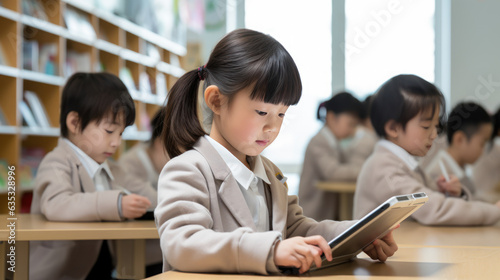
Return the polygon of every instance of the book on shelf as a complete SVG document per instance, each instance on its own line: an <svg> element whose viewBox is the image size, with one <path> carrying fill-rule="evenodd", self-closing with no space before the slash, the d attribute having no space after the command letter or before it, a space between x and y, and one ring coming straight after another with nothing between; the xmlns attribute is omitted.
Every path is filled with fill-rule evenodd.
<svg viewBox="0 0 500 280"><path fill-rule="evenodd" d="M2 44L0 42L0 65L7 65L7 61L6 61L4 52Z"/></svg>
<svg viewBox="0 0 500 280"><path fill-rule="evenodd" d="M128 68L124 67L122 68L121 68L119 73L119 77L125 85L127 88L132 98L138 98L138 92L135 84L130 71Z"/></svg>
<svg viewBox="0 0 500 280"><path fill-rule="evenodd" d="M25 91L24 93L24 97L29 105L30 108L33 115L37 121L40 127L51 127L49 120L47 116L47 112L45 108L36 93L35 93L31 91Z"/></svg>
<svg viewBox="0 0 500 280"><path fill-rule="evenodd" d="M167 97L167 85L165 75L162 73L157 73L156 76L156 92L159 103L160 102L165 105L166 104L165 101Z"/></svg>
<svg viewBox="0 0 500 280"><path fill-rule="evenodd" d="M77 72L90 72L92 71L91 66L91 58L90 53L82 53L71 50L68 50L67 53L65 67L65 76L68 77Z"/></svg>
<svg viewBox="0 0 500 280"><path fill-rule="evenodd" d="M156 87L152 82L149 75L145 72L141 72L139 76L139 89L142 95L150 95L154 93Z"/></svg>
<svg viewBox="0 0 500 280"><path fill-rule="evenodd" d="M0 159L0 192L3 191L7 191L8 179L8 171L9 171L7 162L3 159Z"/></svg>
<svg viewBox="0 0 500 280"><path fill-rule="evenodd" d="M21 157L18 171L20 184L22 188L29 189L33 187L33 181L36 176L37 171L40 163L45 155L44 149L38 148L28 148L24 147L21 151Z"/></svg>
<svg viewBox="0 0 500 280"><path fill-rule="evenodd" d="M78 11L71 7L67 7L63 17L67 28L71 33L80 35L89 39L93 40L97 37L94 29L91 24L88 15Z"/></svg>
<svg viewBox="0 0 500 280"><path fill-rule="evenodd" d="M25 14L39 19L44 21L48 21L48 17L46 13L42 3L38 0L23 0L22 2L22 6L23 14Z"/></svg>
<svg viewBox="0 0 500 280"><path fill-rule="evenodd" d="M4 113L1 107L0 108L0 126L7 126L9 125Z"/></svg>
<svg viewBox="0 0 500 280"><path fill-rule="evenodd" d="M53 75L57 75L56 56L57 58L57 44L55 43L49 43L45 44L41 44L39 54L40 62L39 60L40 71L46 74Z"/></svg>
<svg viewBox="0 0 500 280"><path fill-rule="evenodd" d="M24 41L23 42L23 69L28 70L35 71L39 71L39 48L38 41L32 40L26 40Z"/></svg>
<svg viewBox="0 0 500 280"><path fill-rule="evenodd" d="M34 128L39 127L40 127L38 123L36 121L31 110L27 104L26 105L25 101L21 101L19 104L19 109L23 118L23 125Z"/></svg>

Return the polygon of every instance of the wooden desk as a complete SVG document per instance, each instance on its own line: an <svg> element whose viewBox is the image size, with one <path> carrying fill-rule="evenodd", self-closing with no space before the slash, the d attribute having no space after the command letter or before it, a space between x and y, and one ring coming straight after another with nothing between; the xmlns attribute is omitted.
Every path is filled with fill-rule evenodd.
<svg viewBox="0 0 500 280"><path fill-rule="evenodd" d="M15 240L16 244L16 268L15 279L28 279L29 271L29 241L54 240L117 240L117 270L119 278L137 279L145 277L145 239L158 239L159 237L154 221L135 221L113 222L51 222L46 220L42 215L26 214L18 214L16 222ZM10 222L7 215L0 215L0 220L3 225L0 228L0 241L6 241L8 240L10 232L6 225ZM11 246L4 242L0 246L0 274L7 269L6 262L6 248ZM127 263L134 263L134 267L126 266Z"/></svg>
<svg viewBox="0 0 500 280"><path fill-rule="evenodd" d="M317 188L325 191L337 193L339 194L339 202L338 211L340 220L353 220L353 202L354 194L356 187L356 182L330 182L324 181L322 182L318 182L316 185Z"/></svg>
<svg viewBox="0 0 500 280"><path fill-rule="evenodd" d="M404 221L399 229L394 231L394 236L398 245L411 245L434 246L474 246L478 247L487 246L495 246L500 247L500 225L493 226L463 227L455 227L451 226L447 227L441 226L425 226L413 221Z"/></svg>
<svg viewBox="0 0 500 280"><path fill-rule="evenodd" d="M304 278L321 279L332 279L332 276L338 276L342 279L458 279L500 279L500 271L497 266L500 261L500 247L432 247L410 246L400 246L398 252L385 263L373 261L363 254L357 260L336 266L305 274L300 277L292 276L288 277L280 276L235 275L229 274L203 274L175 272L171 271L148 278L148 280L187 280L194 279L217 280L271 279L300 279Z"/></svg>

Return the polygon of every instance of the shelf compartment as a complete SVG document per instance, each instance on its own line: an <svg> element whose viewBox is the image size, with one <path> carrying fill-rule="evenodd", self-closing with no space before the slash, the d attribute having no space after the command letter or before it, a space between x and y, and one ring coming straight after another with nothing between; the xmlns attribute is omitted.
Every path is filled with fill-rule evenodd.
<svg viewBox="0 0 500 280"><path fill-rule="evenodd" d="M51 33L46 32L40 29L35 28L25 25L23 33L24 38L23 42L22 69L48 74L55 76L59 76L60 54L60 37Z"/></svg>
<svg viewBox="0 0 500 280"><path fill-rule="evenodd" d="M60 97L60 90L58 86L51 85L43 83L25 80L23 83L23 91L31 91L37 94L38 98L45 108L47 113L47 117L50 124L51 128L55 128L59 127ZM46 133L47 129L36 130L45 135ZM22 133L26 132L26 130L22 130Z"/></svg>
<svg viewBox="0 0 500 280"><path fill-rule="evenodd" d="M107 21L100 19L99 18L98 23L99 27L98 38L107 42L111 43L115 45L120 45L119 34L120 34L118 26L112 24Z"/></svg>
<svg viewBox="0 0 500 280"><path fill-rule="evenodd" d="M3 145L0 145L0 159L2 159L6 161L8 165L17 165L20 151L19 148L19 139L18 135L6 134L0 134L0 141Z"/></svg>
<svg viewBox="0 0 500 280"><path fill-rule="evenodd" d="M17 22L9 19L0 17L0 26L2 26L2 30L0 33L0 52L1 59L0 64L1 64L13 67L17 67L17 54L18 52L17 47L19 41L17 35L16 37L17 31Z"/></svg>
<svg viewBox="0 0 500 280"><path fill-rule="evenodd" d="M17 118L17 112L16 108L17 108L16 104L17 102L16 98L17 88L17 79L14 77L0 75L0 85L2 85L2 88L0 92L0 107L7 122L7 124L2 124L9 126L14 126L18 125Z"/></svg>
<svg viewBox="0 0 500 280"><path fill-rule="evenodd" d="M113 74L117 76L119 76L120 65L120 61L119 56L116 55L108 52L103 51L99 51L99 62L101 71L108 72Z"/></svg>
<svg viewBox="0 0 500 280"><path fill-rule="evenodd" d="M66 59L65 63L64 76L68 77L77 72L91 72L94 68L92 62L96 60L93 57L93 49L91 46L75 41L67 40L66 45Z"/></svg>

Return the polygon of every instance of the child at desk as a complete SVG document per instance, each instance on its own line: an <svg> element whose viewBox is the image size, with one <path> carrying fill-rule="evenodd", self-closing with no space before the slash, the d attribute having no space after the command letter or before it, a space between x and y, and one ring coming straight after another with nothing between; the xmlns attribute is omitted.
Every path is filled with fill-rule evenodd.
<svg viewBox="0 0 500 280"><path fill-rule="evenodd" d="M473 182L477 188L478 194L480 197L486 201L494 203L496 201L500 200L500 122L500 107L492 117L493 121L493 130L491 136L490 142L484 153L473 167Z"/></svg>
<svg viewBox="0 0 500 280"><path fill-rule="evenodd" d="M275 165L259 154L278 136L288 106L298 103L302 89L299 72L292 58L282 45L269 35L246 29L238 29L227 34L215 47L206 65L185 73L172 87L165 110L164 144L171 159L165 166L160 175L158 186L158 203L155 214L164 260L164 271L175 270L194 272L251 273L263 274L279 273L278 266L298 267L301 273L307 271L313 261L319 266L322 253L331 261L331 252L326 241L352 225L352 221L339 222L331 221L317 222L303 215L296 196L287 196L286 179ZM390 233L369 246L365 251L373 258L383 261L398 249ZM206 134L200 123L198 115L198 89L200 81L204 81L203 85L204 103L212 113L210 135Z"/></svg>
<svg viewBox="0 0 500 280"><path fill-rule="evenodd" d="M336 206L338 198L338 194L321 190L316 188L317 181L355 181L362 166L356 163L349 163L347 157L341 147L340 141L353 136L359 123L362 109L360 101L347 92L342 92L335 95L327 101L320 104L318 108L317 118L325 123L318 133L310 140L305 153L299 187L299 199L305 215L319 221L327 219L337 219ZM323 109L327 113L322 115Z"/></svg>
<svg viewBox="0 0 500 280"><path fill-rule="evenodd" d="M145 182L150 182L155 189L157 189L158 177L162 169L169 159L164 148L161 138L161 134L163 126L163 112L160 108L156 113L150 122L152 130L151 137L149 141L137 144L120 156L119 163L130 175ZM150 276L158 274L162 272L162 256L159 239L148 239L146 242L146 276Z"/></svg>
<svg viewBox="0 0 500 280"><path fill-rule="evenodd" d="M135 116L134 103L125 86L118 77L107 73L76 73L68 79L62 93L60 119L61 137L56 148L45 156L40 164L35 180L34 194L30 213L42 214L50 221L120 221L124 219L141 217L150 207L155 207L157 194L150 184L130 176L116 163L106 160L120 147L122 131L134 122ZM108 242L101 240L87 241L31 241L30 252L30 279L110 279L113 267Z"/></svg>
<svg viewBox="0 0 500 280"><path fill-rule="evenodd" d="M449 197L431 187L433 183L420 168L414 156L421 157L429 151L436 136L444 106L444 98L440 91L432 84L415 75L398 75L384 83L373 98L371 110L371 119L375 130L382 139L377 144L373 153L365 163L358 178L354 201L354 216L360 218L391 196L419 192L424 192L429 196L427 204L412 215L414 219L423 224L432 225L488 225L496 223L500 218L500 202L495 205L478 201L471 201L469 192L462 188L456 176L448 182L442 180L437 182L444 192L449 192Z"/></svg>
<svg viewBox="0 0 500 280"><path fill-rule="evenodd" d="M450 113L446 127L447 137L449 147L445 150L440 150L424 171L432 181L444 180L451 175L456 176L460 181L462 187L467 189L474 199L484 200L478 194L475 186L472 181L466 173L466 165L474 164L483 152L483 148L490 138L492 129L491 118L484 108L473 102L463 102L456 105Z"/></svg>

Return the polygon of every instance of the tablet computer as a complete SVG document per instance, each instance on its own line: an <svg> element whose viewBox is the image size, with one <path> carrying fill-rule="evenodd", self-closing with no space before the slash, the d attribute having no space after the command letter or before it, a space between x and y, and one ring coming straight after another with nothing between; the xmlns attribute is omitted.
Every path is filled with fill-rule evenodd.
<svg viewBox="0 0 500 280"><path fill-rule="evenodd" d="M322 268L346 262L353 259L366 247L371 244L374 240L384 236L392 229L413 213L419 209L428 199L427 195L422 192L407 195L393 196L362 218L349 228L335 238L330 241L329 245L332 251L333 260L328 262L323 255ZM313 263L310 270L318 269Z"/></svg>

